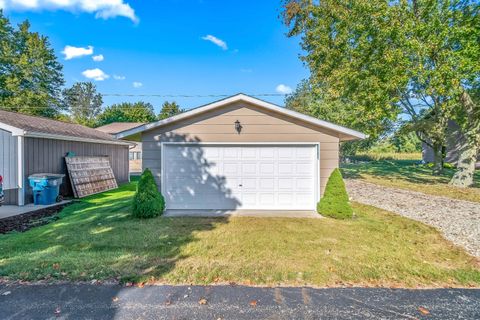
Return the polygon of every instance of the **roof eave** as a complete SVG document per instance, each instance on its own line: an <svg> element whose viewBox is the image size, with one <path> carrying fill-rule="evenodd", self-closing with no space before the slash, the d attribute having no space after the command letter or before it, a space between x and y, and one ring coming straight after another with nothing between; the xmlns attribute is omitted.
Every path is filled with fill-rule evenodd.
<svg viewBox="0 0 480 320"><path fill-rule="evenodd" d="M89 138L85 138L77 137L62 135L50 134L39 132L24 132L23 136L27 137L36 138L52 139L57 140L61 140L81 142L104 144L122 145L129 146L133 144L125 141L115 140L108 140Z"/></svg>
<svg viewBox="0 0 480 320"><path fill-rule="evenodd" d="M0 129L7 131L12 133L13 136L22 136L26 133L25 132L23 129L12 126L4 123L0 122Z"/></svg>

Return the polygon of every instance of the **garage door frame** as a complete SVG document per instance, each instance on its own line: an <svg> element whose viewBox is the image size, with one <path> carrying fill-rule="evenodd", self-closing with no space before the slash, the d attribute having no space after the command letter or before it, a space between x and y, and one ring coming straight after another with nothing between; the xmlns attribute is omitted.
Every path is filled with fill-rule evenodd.
<svg viewBox="0 0 480 320"><path fill-rule="evenodd" d="M304 146L308 145L316 147L316 155L317 161L314 161L315 177L315 189L314 202L312 205L312 210L316 210L317 203L320 199L320 153L321 151L319 142L160 142L161 158L161 191L164 195L165 176L164 172L165 166L165 147L171 145L182 145L205 146L212 146L216 145L225 146L239 146L243 145L252 146L293 146L300 145Z"/></svg>

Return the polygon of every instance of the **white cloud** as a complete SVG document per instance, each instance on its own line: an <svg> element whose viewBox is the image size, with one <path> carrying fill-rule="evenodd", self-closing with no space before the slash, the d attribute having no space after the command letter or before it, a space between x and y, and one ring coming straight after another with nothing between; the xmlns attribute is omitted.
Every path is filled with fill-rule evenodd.
<svg viewBox="0 0 480 320"><path fill-rule="evenodd" d="M134 88L139 88L143 86L143 83L139 82L133 82L132 84Z"/></svg>
<svg viewBox="0 0 480 320"><path fill-rule="evenodd" d="M82 12L95 13L96 18L108 19L120 16L128 18L137 24L139 20L134 10L128 3L124 3L124 0L0 0L0 8L8 10L40 10L44 9L49 10L64 10L73 12L84 11Z"/></svg>
<svg viewBox="0 0 480 320"><path fill-rule="evenodd" d="M113 79L118 80L125 80L126 78L125 76L119 75L113 75Z"/></svg>
<svg viewBox="0 0 480 320"><path fill-rule="evenodd" d="M291 94L293 90L292 89L292 88L288 86L283 84L279 84L276 88L276 90L278 93L285 94Z"/></svg>
<svg viewBox="0 0 480 320"><path fill-rule="evenodd" d="M62 52L65 56L65 60L69 60L75 58L93 54L93 46L88 46L87 48L70 46L71 45L67 45Z"/></svg>
<svg viewBox="0 0 480 320"><path fill-rule="evenodd" d="M96 81L102 81L108 79L110 76L100 69L96 68L94 69L88 69L82 72L82 75L86 77L87 78L92 79Z"/></svg>
<svg viewBox="0 0 480 320"><path fill-rule="evenodd" d="M103 61L104 60L104 56L101 54L97 55L96 55L92 57L93 60L97 62Z"/></svg>
<svg viewBox="0 0 480 320"><path fill-rule="evenodd" d="M218 46L224 50L227 50L228 48L227 43L224 41L212 35L207 35L201 38L204 40L209 41L213 43Z"/></svg>

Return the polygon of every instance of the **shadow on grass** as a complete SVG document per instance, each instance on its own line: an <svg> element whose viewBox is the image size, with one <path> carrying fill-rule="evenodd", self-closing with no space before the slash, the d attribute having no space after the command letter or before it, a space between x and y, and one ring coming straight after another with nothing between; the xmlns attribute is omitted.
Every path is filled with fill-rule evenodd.
<svg viewBox="0 0 480 320"><path fill-rule="evenodd" d="M197 240L195 233L214 229L220 224L227 223L229 219L215 218L167 218L161 217L145 220L136 219L131 216L133 196L136 190L138 177L116 189L87 197L69 206L59 214L60 220L22 234L10 234L0 237L0 277L27 280L60 279L75 280L116 279L122 281L137 281L161 280L164 275L174 268L177 261L186 258L182 253L182 248ZM175 163L170 164L166 175L178 172L187 172L190 176L186 183L165 187L167 203L182 204L194 200L202 199L201 195L191 194L192 189L206 194L212 193L217 195L218 203L236 208L240 203L226 185L226 179L210 168L216 165L206 160L201 147L182 145L177 147L179 152ZM188 141L194 143L200 141L176 134L163 137L164 141Z"/></svg>
<svg viewBox="0 0 480 320"><path fill-rule="evenodd" d="M454 169L444 169L444 171L441 175L437 176L432 175L432 169L418 163L418 161L412 160L398 160L396 161L375 161L353 164L342 164L341 167L344 178L353 179L361 179L364 175L368 175L380 178L400 180L417 184L434 184L439 183L446 184L449 182L455 171ZM480 187L480 170L477 170L475 176L475 187Z"/></svg>
<svg viewBox="0 0 480 320"><path fill-rule="evenodd" d="M227 223L228 219L218 218L169 218L161 217L145 220L134 219L131 215L131 203L136 183L131 183L116 190L89 197L66 208L60 214L60 218L57 222L22 233L14 233L0 236L0 275L11 279L34 280L73 280L116 279L122 282L141 282L159 279L175 267L176 262L186 257L182 255L182 248L190 243L197 241L195 233L214 229L219 224Z"/></svg>

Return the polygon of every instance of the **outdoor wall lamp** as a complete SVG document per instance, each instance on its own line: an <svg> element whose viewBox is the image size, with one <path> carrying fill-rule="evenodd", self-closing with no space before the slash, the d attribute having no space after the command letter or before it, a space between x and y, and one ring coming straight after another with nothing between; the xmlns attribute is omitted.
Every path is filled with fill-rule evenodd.
<svg viewBox="0 0 480 320"><path fill-rule="evenodd" d="M240 134L243 127L242 126L239 120L236 120L235 123L235 130L236 130L238 134Z"/></svg>

